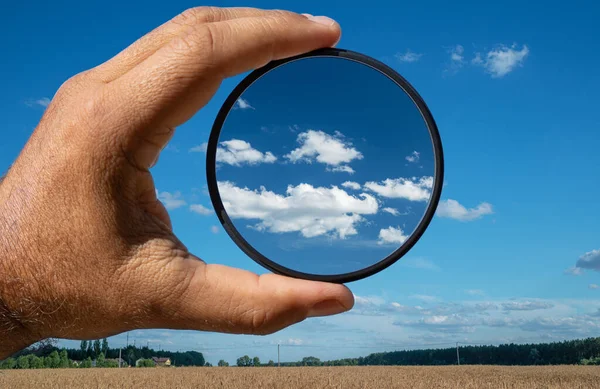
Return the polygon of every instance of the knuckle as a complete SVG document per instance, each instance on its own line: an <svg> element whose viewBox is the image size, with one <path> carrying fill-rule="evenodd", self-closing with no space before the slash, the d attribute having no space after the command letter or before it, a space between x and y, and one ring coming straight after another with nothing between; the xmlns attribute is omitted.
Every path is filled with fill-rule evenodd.
<svg viewBox="0 0 600 389"><path fill-rule="evenodd" d="M188 25L192 24L201 23L205 23L214 21L222 13L221 9L213 6L200 6L187 9L177 16L174 20L175 22Z"/></svg>
<svg viewBox="0 0 600 389"><path fill-rule="evenodd" d="M102 121L106 115L107 111L107 107L106 100L101 92L96 93L92 93L82 96L80 102L81 116L86 122L90 122L97 123Z"/></svg>
<svg viewBox="0 0 600 389"><path fill-rule="evenodd" d="M212 54L214 53L219 34L216 28L210 25L201 25L191 31L187 34L177 39L174 43L174 49L182 53L193 55L197 53L201 53L203 58L211 58Z"/></svg>

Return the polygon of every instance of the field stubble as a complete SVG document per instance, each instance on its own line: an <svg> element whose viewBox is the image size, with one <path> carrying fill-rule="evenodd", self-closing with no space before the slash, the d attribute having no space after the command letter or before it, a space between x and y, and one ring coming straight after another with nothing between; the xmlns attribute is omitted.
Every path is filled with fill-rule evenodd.
<svg viewBox="0 0 600 389"><path fill-rule="evenodd" d="M420 389L456 389L513 388L517 389L542 388L548 389L563 388L600 388L600 367L588 366L554 366L530 367L482 366L401 367L361 366L357 367L332 367L240 368L236 367L164 368L92 369L56 369L0 371L0 388L22 389L27 388L103 388L159 388L264 389L329 388L352 389L357 388L366 389L409 388Z"/></svg>

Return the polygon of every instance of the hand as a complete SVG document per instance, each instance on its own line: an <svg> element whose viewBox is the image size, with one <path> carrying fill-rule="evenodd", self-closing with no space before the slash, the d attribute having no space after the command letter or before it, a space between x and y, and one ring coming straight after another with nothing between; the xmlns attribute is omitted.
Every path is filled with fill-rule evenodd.
<svg viewBox="0 0 600 389"><path fill-rule="evenodd" d="M169 215L158 200L150 169L178 126L185 122L212 98L223 79L263 66L268 62L336 44L340 36L340 26L326 18L311 18L288 12L241 8L195 8L187 11L154 30L105 63L72 77L60 87L35 131L0 185L0 359L43 338L96 339L135 329L159 328L205 330L230 333L269 334L312 316L332 315L352 308L354 295L343 285L298 280L271 274L260 276L242 270L207 264L191 254L173 234Z"/></svg>

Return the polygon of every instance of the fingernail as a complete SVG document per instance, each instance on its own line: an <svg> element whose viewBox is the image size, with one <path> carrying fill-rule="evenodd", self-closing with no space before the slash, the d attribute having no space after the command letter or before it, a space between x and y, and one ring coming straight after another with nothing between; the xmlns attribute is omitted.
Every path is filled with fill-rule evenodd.
<svg viewBox="0 0 600 389"><path fill-rule="evenodd" d="M348 309L342 305L338 300L325 300L313 306L309 311L307 317L317 317L333 315L345 312Z"/></svg>
<svg viewBox="0 0 600 389"><path fill-rule="evenodd" d="M325 16L315 16L308 14L302 14L305 16L310 20L314 22L328 26L333 26L336 22L332 19Z"/></svg>

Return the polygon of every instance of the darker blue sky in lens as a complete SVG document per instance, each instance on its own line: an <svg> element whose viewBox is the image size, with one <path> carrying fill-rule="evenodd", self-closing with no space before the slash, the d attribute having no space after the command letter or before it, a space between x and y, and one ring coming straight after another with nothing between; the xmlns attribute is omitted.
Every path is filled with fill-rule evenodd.
<svg viewBox="0 0 600 389"><path fill-rule="evenodd" d="M229 113L220 136L220 142L236 139L249 142L252 148L263 153L270 152L278 158L274 163L242 164L238 166L220 162L217 172L217 180L233 182L236 187L254 190L263 186L268 190L284 196L289 185L309 184L315 187L341 186L346 180L362 185L359 190L343 188L350 195L357 196L361 193L368 193L379 201L377 213L363 215L364 221L352 224L358 233L332 239L332 231L307 238L300 231L276 232L251 228L262 220L231 217L235 226L250 244L269 259L295 270L318 274L337 274L359 270L380 261L401 245L380 239L380 230L393 227L407 237L417 227L429 201L413 201L403 198L388 198L363 188L366 182L376 182L380 184L386 179L434 177L434 162L432 144L425 122L412 100L396 83L375 69L350 60L338 58L311 58L292 62L271 71L252 84L241 96L244 102ZM302 146L298 141L298 135L310 130L321 131L361 153L363 158L336 165L320 163L311 157L311 162L291 162L285 159L285 155ZM349 166L355 173L330 171L340 166ZM413 156L417 150L419 157L410 163L405 157ZM382 208L392 208L398 211L396 215L385 212Z"/></svg>

